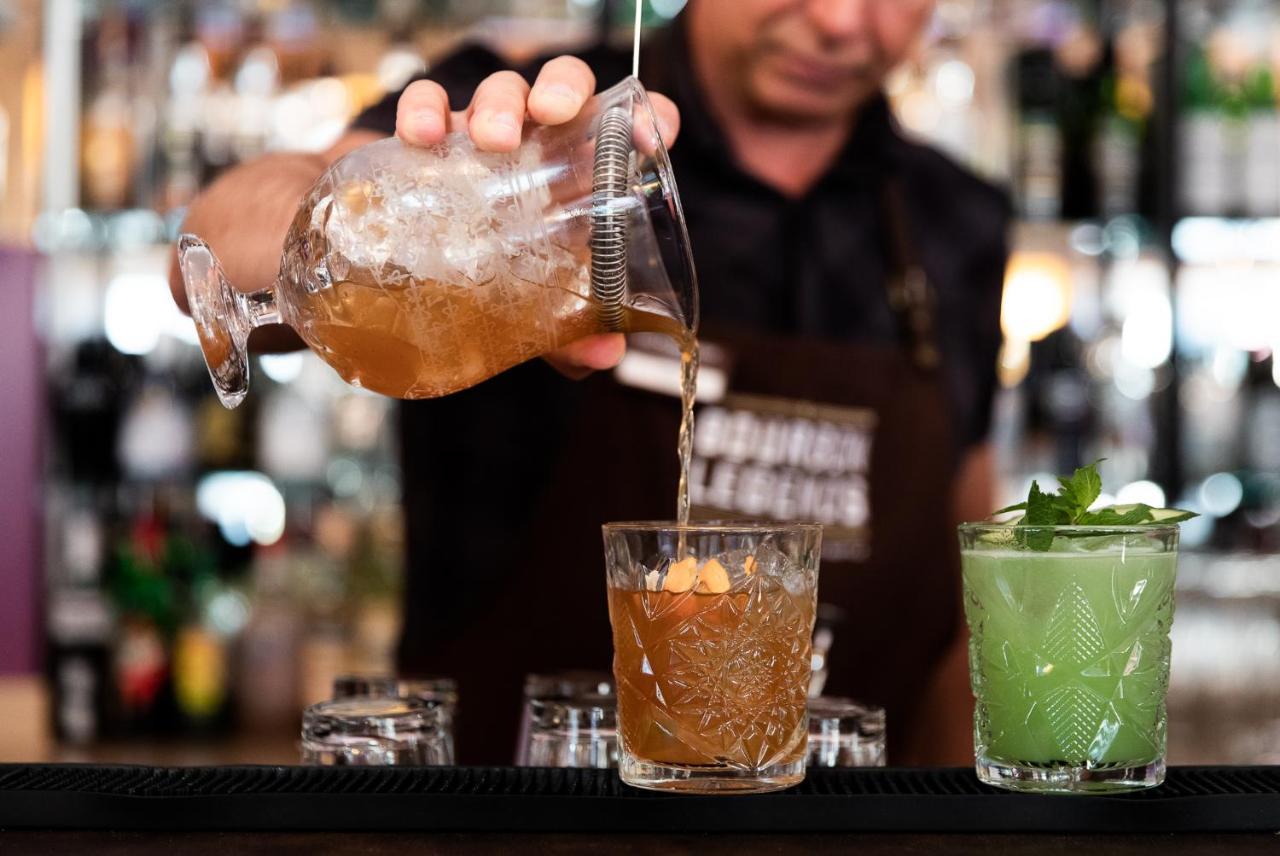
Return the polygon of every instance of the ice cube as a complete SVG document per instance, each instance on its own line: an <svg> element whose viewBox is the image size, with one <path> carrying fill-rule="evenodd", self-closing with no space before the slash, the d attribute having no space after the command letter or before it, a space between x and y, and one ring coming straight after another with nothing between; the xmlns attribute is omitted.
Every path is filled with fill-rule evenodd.
<svg viewBox="0 0 1280 856"><path fill-rule="evenodd" d="M542 224L551 195L540 165L542 154L527 143L515 155L478 152L464 133L455 132L442 144L422 150L392 142L380 143L378 153L371 153L368 168L357 164L333 176L333 199L324 228L332 252L348 259L355 266L374 269L389 265L401 268L416 278L471 285L491 282L519 259L525 279L540 281L572 259L551 257Z"/></svg>
<svg viewBox="0 0 1280 856"><path fill-rule="evenodd" d="M754 574L766 576L784 576L791 569L791 564L787 556L776 548L771 538L765 538L755 549L751 555L755 565Z"/></svg>

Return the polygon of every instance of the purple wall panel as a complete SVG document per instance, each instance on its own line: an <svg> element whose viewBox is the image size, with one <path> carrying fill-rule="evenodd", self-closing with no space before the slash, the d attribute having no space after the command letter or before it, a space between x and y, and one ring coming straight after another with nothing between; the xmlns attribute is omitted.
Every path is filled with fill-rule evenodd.
<svg viewBox="0 0 1280 856"><path fill-rule="evenodd" d="M40 427L43 413L42 352L34 328L34 300L37 258L34 253L0 247L0 674L31 673L39 667L39 595L42 577L40 542Z"/></svg>

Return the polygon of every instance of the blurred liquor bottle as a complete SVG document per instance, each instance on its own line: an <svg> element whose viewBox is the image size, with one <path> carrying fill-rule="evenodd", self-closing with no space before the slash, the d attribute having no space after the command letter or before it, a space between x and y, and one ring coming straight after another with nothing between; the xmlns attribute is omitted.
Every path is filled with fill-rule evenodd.
<svg viewBox="0 0 1280 856"><path fill-rule="evenodd" d="M1229 115L1224 94L1216 79L1206 51L1201 45L1188 44L1184 72L1181 110L1180 171L1181 209L1188 215L1225 215L1233 205L1228 160L1228 131Z"/></svg>
<svg viewBox="0 0 1280 856"><path fill-rule="evenodd" d="M169 643L176 622L175 597L172 581L164 571L168 546L166 513L161 502L149 491L130 521L127 532L117 545L108 580L110 595L119 618L119 625L113 657L115 696L118 702L121 728L126 735L148 735L171 730L174 724L170 679Z"/></svg>
<svg viewBox="0 0 1280 856"><path fill-rule="evenodd" d="M1022 216L1033 221L1056 220L1062 213L1062 183L1063 141L1056 114L1059 81L1052 52L1047 48L1038 46L1023 51L1016 57L1015 68L1018 116L1015 187Z"/></svg>
<svg viewBox="0 0 1280 856"><path fill-rule="evenodd" d="M209 617L197 611L197 604L192 604L188 617L177 630L172 646L173 687L176 706L181 718L180 726L185 733L206 734L223 733L232 726L232 714L230 645L228 638L210 623Z"/></svg>
<svg viewBox="0 0 1280 856"><path fill-rule="evenodd" d="M324 616L309 621L300 649L300 697L298 709L331 698L334 679L349 670L347 656L348 629L343 623L330 616Z"/></svg>
<svg viewBox="0 0 1280 856"><path fill-rule="evenodd" d="M136 733L180 733L205 735L225 732L234 725L235 700L234 649L249 613L249 603L237 580L236 569L243 567L249 550L220 541L209 524L198 520L187 486L150 487L134 518L130 536L119 551L111 591L122 620L122 633L116 651L119 692L130 730Z"/></svg>
<svg viewBox="0 0 1280 856"><path fill-rule="evenodd" d="M1139 168L1138 144L1132 127L1113 128L1107 81L1110 70L1106 62L1106 47L1095 17L1082 12L1075 22L1052 35L1052 41L1023 49L1015 60L1019 122L1016 184L1023 216L1032 221L1088 219L1103 212L1105 196L1111 192L1116 213L1132 213L1135 180L1131 177Z"/></svg>
<svg viewBox="0 0 1280 856"><path fill-rule="evenodd" d="M1280 385L1280 371L1276 370L1280 355L1274 349L1267 358L1259 352L1250 359L1240 391L1245 400L1245 417L1240 427L1243 470L1254 473L1269 474L1262 481L1267 483L1265 502L1258 504L1280 506L1280 496L1271 495L1280 489L1280 447ZM1270 524L1280 523L1280 520L1272 520Z"/></svg>
<svg viewBox="0 0 1280 856"><path fill-rule="evenodd" d="M295 544L294 559L300 571L295 578L298 584L297 596L306 614L306 626L299 648L299 707L331 698L333 678L351 668L349 653L354 602L350 569L359 536L359 519L351 508L332 502L315 509L309 542Z"/></svg>
<svg viewBox="0 0 1280 856"><path fill-rule="evenodd" d="M263 29L263 42L274 57L277 83L288 84L317 77L325 73L330 73L322 39L324 33L315 5L310 3L291 2L280 4L265 18Z"/></svg>
<svg viewBox="0 0 1280 856"><path fill-rule="evenodd" d="M297 561L283 542L257 550L251 568L251 604L249 617L238 645L235 675L237 688L239 724L246 730L254 732L280 732L296 729L300 710L300 650L305 623L293 581Z"/></svg>
<svg viewBox="0 0 1280 856"><path fill-rule="evenodd" d="M1280 119L1274 73L1269 64L1259 62L1250 69L1243 84L1243 95L1246 125L1243 156L1243 172L1247 178L1243 194L1243 213L1253 217L1280 216Z"/></svg>
<svg viewBox="0 0 1280 856"><path fill-rule="evenodd" d="M1055 331L1031 346L1031 362L1025 385L1027 392L1027 423L1030 430L1052 439L1053 470L1070 471L1088 462L1087 448L1090 438L1096 435L1098 415L1089 395L1089 376L1082 366L1083 343L1069 325Z"/></svg>
<svg viewBox="0 0 1280 856"><path fill-rule="evenodd" d="M121 354L102 337L80 342L68 358L68 364L53 374L51 397L56 441L52 464L55 474L77 485L113 485L119 482L121 470L117 451L125 407L142 376L141 362L137 357Z"/></svg>
<svg viewBox="0 0 1280 856"><path fill-rule="evenodd" d="M152 373L140 384L137 392L128 400L121 423L116 452L126 482L144 484L185 484L189 481L194 461L194 422L190 403L176 390L173 378L159 373Z"/></svg>
<svg viewBox="0 0 1280 856"><path fill-rule="evenodd" d="M174 528L170 530L165 571L174 582L177 599L176 611L180 615L171 644L173 694L181 728L186 733L210 734L224 732L231 726L234 707L232 695L231 643L242 626L247 609L243 597L223 579L213 551L185 533Z"/></svg>
<svg viewBox="0 0 1280 856"><path fill-rule="evenodd" d="M231 159L234 164L260 156L266 150L272 123L272 101L280 86L281 78L280 58L265 32L271 20L254 17L249 20L247 47L232 79L231 119L233 123L231 137Z"/></svg>
<svg viewBox="0 0 1280 856"><path fill-rule="evenodd" d="M1059 173L1059 217L1068 220L1091 218L1099 213L1099 166L1095 141L1098 136L1103 111L1102 92L1104 43L1095 21L1083 18L1065 32L1053 49L1053 66L1050 72L1055 114L1061 146Z"/></svg>
<svg viewBox="0 0 1280 856"><path fill-rule="evenodd" d="M1112 41L1111 60L1101 79L1101 109L1095 146L1100 213L1106 219L1138 213L1151 216L1153 207L1147 187L1150 178L1146 171L1147 160L1144 156L1150 142L1151 121L1155 101L1152 86L1153 67L1158 53L1158 28L1143 20L1122 22Z"/></svg>
<svg viewBox="0 0 1280 856"><path fill-rule="evenodd" d="M373 673L394 671L394 650L400 633L403 553L402 516L398 506L385 505L367 514L361 521L349 562L350 586L354 608L351 617L351 654L353 670Z"/></svg>
<svg viewBox="0 0 1280 856"><path fill-rule="evenodd" d="M86 27L84 91L88 94L84 109L81 149L82 205L93 210L111 210L151 204L154 163L155 112L152 93L146 92L146 77L152 58L146 54L165 30L158 14L145 15L126 3L101 4L99 16Z"/></svg>
<svg viewBox="0 0 1280 856"><path fill-rule="evenodd" d="M60 742L79 745L91 743L111 733L112 687L111 653L115 630L113 613L101 585L110 494L84 488L74 491L50 490L49 539L49 584L45 665L51 700L50 711L53 732Z"/></svg>
<svg viewBox="0 0 1280 856"><path fill-rule="evenodd" d="M258 404L253 396L248 397L242 405L233 410L227 410L207 388L196 401L194 414L195 426L195 442L197 469L204 471L228 469L244 470L253 468L257 455L258 421L257 414Z"/></svg>
<svg viewBox="0 0 1280 856"><path fill-rule="evenodd" d="M1280 116L1277 112L1274 58L1257 48L1254 30L1266 33L1266 20L1260 9L1248 8L1187 36L1182 100L1183 126L1180 144L1182 164L1182 205L1187 215L1260 217L1280 215Z"/></svg>
<svg viewBox="0 0 1280 856"><path fill-rule="evenodd" d="M186 14L179 24L178 37L179 45L167 69L167 96L162 106L159 152L162 160L162 177L157 207L165 212L187 205L199 190L204 170L200 145L201 127L213 71L209 49L196 38L194 21L189 10L183 10Z"/></svg>

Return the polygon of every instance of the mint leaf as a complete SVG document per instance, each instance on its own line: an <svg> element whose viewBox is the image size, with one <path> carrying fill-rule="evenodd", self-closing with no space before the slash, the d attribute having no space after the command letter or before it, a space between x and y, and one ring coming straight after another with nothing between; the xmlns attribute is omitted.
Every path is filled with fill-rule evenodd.
<svg viewBox="0 0 1280 856"><path fill-rule="evenodd" d="M1076 503L1075 492L1075 485L1072 479L1062 476L1058 476L1057 480L1060 486L1059 493L1063 498L1069 500L1073 505Z"/></svg>
<svg viewBox="0 0 1280 856"><path fill-rule="evenodd" d="M1039 487L1038 483L1032 482L1026 505L1026 511L1020 523L1025 527L1051 527L1057 524L1062 515L1059 497L1045 493ZM1053 528L1027 528L1021 530L1026 546L1032 550L1042 552L1048 550L1053 542Z"/></svg>
<svg viewBox="0 0 1280 856"><path fill-rule="evenodd" d="M1054 528L1044 527L1042 528L1028 528L1021 531L1024 533L1024 543L1030 549L1037 552L1046 552L1051 548L1054 537Z"/></svg>
<svg viewBox="0 0 1280 856"><path fill-rule="evenodd" d="M1102 491L1102 480L1097 468L1103 459L1099 459L1086 467L1077 469L1072 477L1076 487L1076 493L1080 506L1086 510L1098 499Z"/></svg>
<svg viewBox="0 0 1280 856"><path fill-rule="evenodd" d="M992 512L992 516L998 515L1015 511L1025 511L1027 504L1026 502L1022 502L1002 508Z"/></svg>
<svg viewBox="0 0 1280 856"><path fill-rule="evenodd" d="M1059 513L1059 523L1063 525L1072 523L1081 511L1072 500L1059 493L1051 497L1051 501Z"/></svg>
<svg viewBox="0 0 1280 856"><path fill-rule="evenodd" d="M1097 500L1101 493L1101 478L1096 468L1102 459L1075 470L1071 478L1057 477L1060 484L1059 493L1071 523L1078 523L1083 515L1087 513L1090 506Z"/></svg>
<svg viewBox="0 0 1280 856"><path fill-rule="evenodd" d="M1033 482L1029 492L1025 513L1021 523L1030 526L1046 525L1050 526L1059 524L1061 514L1061 507L1057 497L1043 492L1037 483Z"/></svg>

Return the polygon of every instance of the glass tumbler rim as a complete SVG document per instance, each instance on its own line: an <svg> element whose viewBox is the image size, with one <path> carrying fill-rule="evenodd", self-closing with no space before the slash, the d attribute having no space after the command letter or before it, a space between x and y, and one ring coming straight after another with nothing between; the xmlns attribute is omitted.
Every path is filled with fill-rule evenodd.
<svg viewBox="0 0 1280 856"><path fill-rule="evenodd" d="M616 726L617 706L617 697L597 694L580 695L530 699L529 703L536 725L541 728L562 727L577 729L587 726L593 728L612 728Z"/></svg>
<svg viewBox="0 0 1280 856"><path fill-rule="evenodd" d="M559 699L579 697L589 698L602 697L616 697L616 689L615 678L611 671L599 670L570 669L551 672L533 672L526 674L523 687L523 696L526 701L537 699Z"/></svg>
<svg viewBox="0 0 1280 856"><path fill-rule="evenodd" d="M673 520L651 520L649 521L624 521L604 523L601 529L607 534L611 532L683 532L693 534L763 534L772 532L821 533L824 524L813 522L769 521L740 521L728 520L692 521L683 525Z"/></svg>
<svg viewBox="0 0 1280 856"><path fill-rule="evenodd" d="M807 699L807 709L810 715L823 719L840 718L856 715L863 715L868 714L883 717L885 712L882 706L863 703L848 697L838 696L818 696Z"/></svg>
<svg viewBox="0 0 1280 856"><path fill-rule="evenodd" d="M448 708L456 706L458 701L458 686L455 678L444 675L401 676L393 673L366 673L351 672L335 676L333 683L333 702L338 700L375 698L404 699L418 698L432 705L441 705Z"/></svg>
<svg viewBox="0 0 1280 856"><path fill-rule="evenodd" d="M335 676L335 682L345 680L390 681L401 683L418 682L435 684L439 686L445 686L456 687L456 679L450 676L427 674L419 675L413 674L403 675L392 672L373 671L365 673L355 671L341 673Z"/></svg>
<svg viewBox="0 0 1280 856"><path fill-rule="evenodd" d="M1041 531L1048 529L1058 533L1072 533L1077 532L1090 535L1128 534L1163 536L1179 532L1179 523L1169 523L1118 525L1045 524L1039 525L981 522L966 522L958 525L957 530L962 533Z"/></svg>
<svg viewBox="0 0 1280 856"><path fill-rule="evenodd" d="M441 704L420 699L380 696L354 696L340 699L332 699L312 704L305 708L303 715L304 736L319 737L334 733L364 733L371 728L379 730L387 724L402 725L410 730L439 728Z"/></svg>

